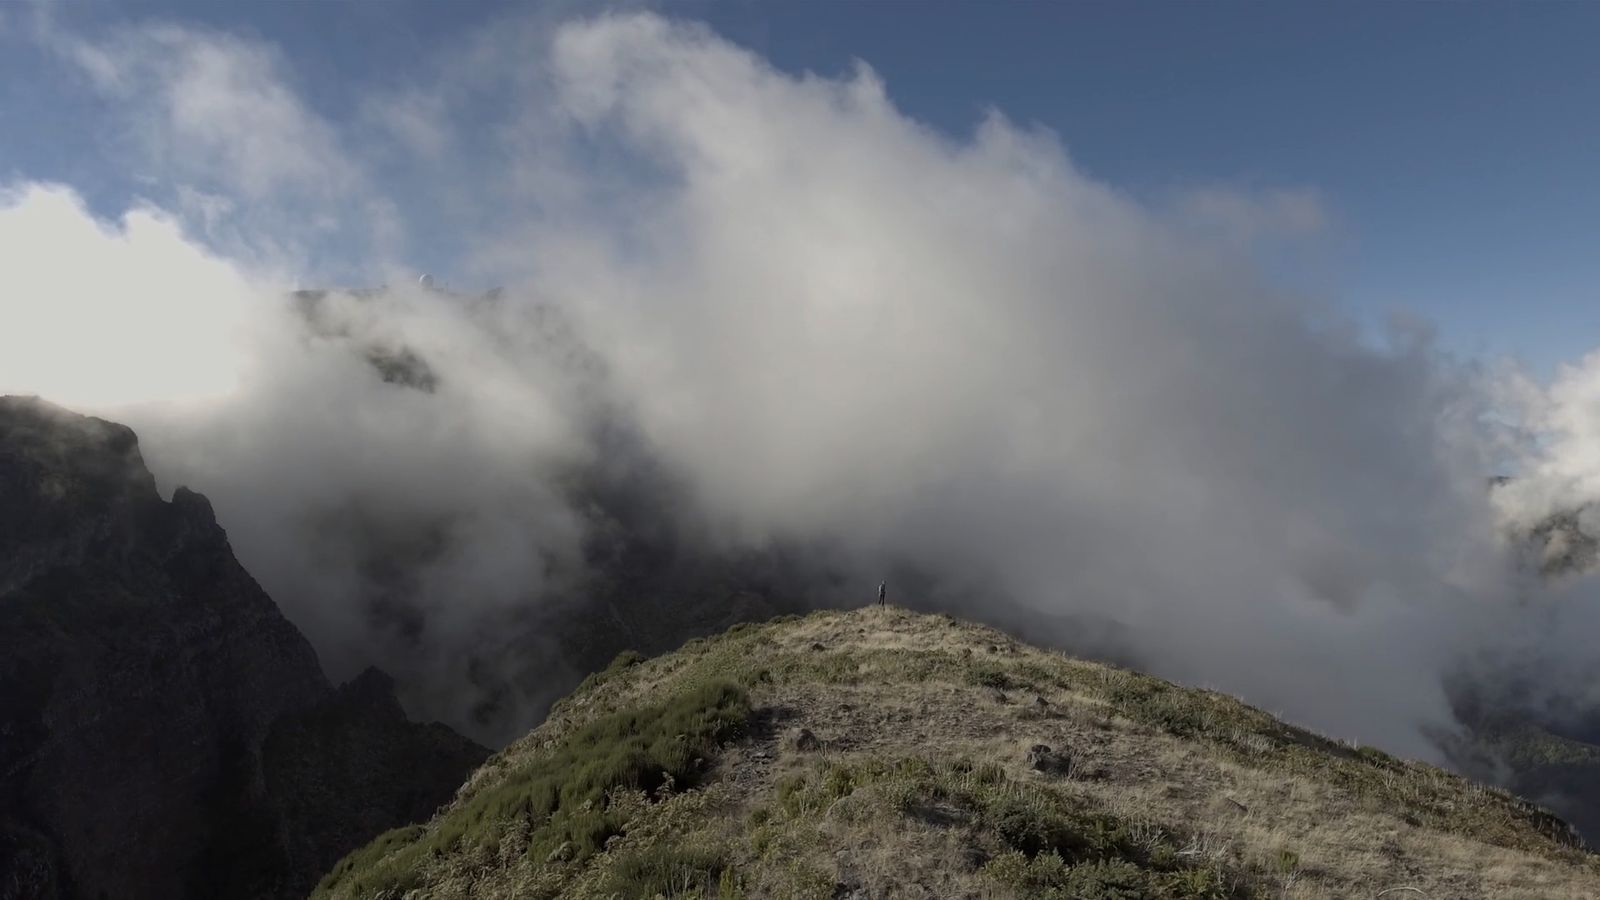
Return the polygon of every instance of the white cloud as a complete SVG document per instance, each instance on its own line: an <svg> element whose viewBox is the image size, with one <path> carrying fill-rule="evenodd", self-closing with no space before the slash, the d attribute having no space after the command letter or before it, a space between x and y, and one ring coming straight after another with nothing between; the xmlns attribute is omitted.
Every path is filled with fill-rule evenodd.
<svg viewBox="0 0 1600 900"><path fill-rule="evenodd" d="M586 519L566 505L556 474L595 455L587 430L598 407L624 418L693 490L693 500L661 517L712 521L723 545L757 546L775 537L847 546L855 574L904 565L1049 613L1086 612L1130 623L1145 663L1165 674L1227 688L1327 731L1427 756L1421 727L1450 720L1440 679L1470 655L1534 628L1509 601L1517 588L1482 481L1506 446L1479 424L1496 399L1480 375L1413 339L1375 350L1330 307L1276 288L1237 245L1319 232L1327 218L1314 192L1200 190L1173 208L1144 205L1078 172L1053 136L990 114L969 136L944 136L901 114L870 67L841 78L789 75L703 29L649 16L607 16L546 31L508 29L441 52L438 81L409 94L375 93L367 109L402 137L395 147L428 160L434 209L364 205L412 228L457 228L467 252L523 277L496 304L402 289L376 299L330 298L342 337L311 336L269 291L243 358L273 361L238 374L232 400L197 413L146 406L129 413L164 480L181 479L212 495L244 560L333 659L395 665L431 713L457 713L466 651L569 571ZM81 67L119 97L148 89L157 143L188 137L209 180L184 208L218 219L275 189L368 184L357 139L310 112L267 48L166 27L76 47ZM71 266L144 238L175 263L167 274L125 270L61 295L79 311L34 334L42 346L70 345L72 329L133 297L149 320L196 324L129 336L225 334L205 299L248 295L254 278L198 249L161 214L139 213L109 233L60 192L8 207L17 234L55 215L31 282L71 284ZM434 646L414 660L368 630L361 535L383 547L437 550L416 564ZM38 352L10 369L6 384L68 385L87 403L157 399L184 383L118 395L119 370L90 353L56 365ZM440 378L433 395L381 382L359 352L368 345L416 350ZM295 249L298 221L250 219L252 242ZM553 338L550 323L570 314L596 360ZM13 293L7 316L35 315L39 303Z"/></svg>
<svg viewBox="0 0 1600 900"><path fill-rule="evenodd" d="M1517 417L1517 423L1537 438L1524 444L1515 480L1496 491L1496 501L1507 523L1526 530L1554 513L1575 511L1582 505L1600 502L1600 350L1577 362L1561 366L1551 384L1543 389L1525 379L1508 379L1506 405Z"/></svg>
<svg viewBox="0 0 1600 900"><path fill-rule="evenodd" d="M7 252L0 290L0 392L39 394L62 403L97 408L152 402L188 402L226 397L239 383L242 362L240 352L255 288L232 266L186 240L176 223L158 210L133 210L117 223L96 222L71 190L57 186L25 185L0 192L0 245Z"/></svg>
<svg viewBox="0 0 1600 900"><path fill-rule="evenodd" d="M699 494L735 536L836 535L876 560L905 559L1052 611L1092 611L1135 624L1149 664L1172 675L1219 684L1342 735L1378 735L1409 753L1427 751L1416 725L1449 720L1437 675L1486 622L1480 604L1503 588L1475 436L1457 426L1473 421L1473 390L1425 345L1380 353L1343 331L1312 324L1338 315L1272 288L1246 260L1190 233L1190 219L1145 208L1077 172L1052 138L991 116L969 140L946 140L898 113L867 69L841 80L790 77L704 31L645 16L576 24L560 33L553 55L563 104L588 130L665 177L592 221L629 223L585 232L564 223L528 243L542 285L582 307L651 437L696 478ZM1201 208L1252 228L1301 233L1321 220L1306 196L1233 197L1210 189Z"/></svg>

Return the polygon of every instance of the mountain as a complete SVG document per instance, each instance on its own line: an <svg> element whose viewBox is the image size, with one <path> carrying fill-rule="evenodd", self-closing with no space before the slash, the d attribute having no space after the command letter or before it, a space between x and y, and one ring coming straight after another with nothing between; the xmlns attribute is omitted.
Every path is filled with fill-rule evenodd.
<svg viewBox="0 0 1600 900"><path fill-rule="evenodd" d="M1411 887L1430 896L1595 896L1594 864L1560 818L1442 771L1321 739L1225 698L1024 646L990 629L894 611L827 613L735 630L650 661L626 654L555 707L548 721L483 764L489 752L442 726L407 722L390 677L374 668L336 689L323 675L311 646L236 560L205 498L181 488L162 501L130 430L25 398L0 398L0 898L302 897L325 872L321 895L400 898L386 887L427 884L435 896L669 894L707 882L724 896L881 896L889 881L929 896L1281 896L1340 896ZM718 555L658 524L679 494L626 429L613 429L600 463L566 480L593 524L584 549L589 572L568 602L513 610L485 646L480 716L506 722L514 691L563 690L627 645L662 653L690 636L812 605L841 604L851 582L832 547L786 546ZM1458 767L1552 806L1592 830L1600 797L1600 717L1536 718L1515 690L1467 685L1453 692L1468 737L1449 748ZM1053 645L1117 656L1116 624L1046 618L987 597L984 616ZM377 374L404 390L427 391L427 361L400 346L368 357ZM920 572L891 571L891 582L925 608L981 608ZM406 594L375 575L375 614L406 618ZM375 544L378 575L402 563Z"/></svg>
<svg viewBox="0 0 1600 900"><path fill-rule="evenodd" d="M1333 741L1289 725L1231 698L1023 644L998 631L944 617L876 607L740 626L652 660L626 653L555 706L545 724L490 758L430 822L390 831L340 862L319 884L315 898L793 897L1322 898L1365 896L1571 898L1600 896L1600 864L1564 822L1530 803L1431 766Z"/></svg>
<svg viewBox="0 0 1600 900"><path fill-rule="evenodd" d="M129 428L65 411L33 398L0 397L0 900L184 898L272 898L301 896L340 855L384 830L428 816L488 752L444 727L406 722L387 676L372 670L337 690L326 680L312 647L236 560L206 498L180 487L162 501Z"/></svg>
<svg viewBox="0 0 1600 900"><path fill-rule="evenodd" d="M1600 845L1600 712L1585 679L1549 672L1536 648L1530 657L1480 661L1474 669L1458 673L1446 685L1461 733L1441 736L1440 743L1456 770L1500 784L1520 795L1535 799L1571 822L1591 845ZM1600 544L1595 535L1595 509L1592 504L1575 504L1544 516L1525 528L1508 530L1508 537L1529 577L1551 585L1594 575ZM1515 480L1504 476L1491 480L1492 489L1505 488Z"/></svg>

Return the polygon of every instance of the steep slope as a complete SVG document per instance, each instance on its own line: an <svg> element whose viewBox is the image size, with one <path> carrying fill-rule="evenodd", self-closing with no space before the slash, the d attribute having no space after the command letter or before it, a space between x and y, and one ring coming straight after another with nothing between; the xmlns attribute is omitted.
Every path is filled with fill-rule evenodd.
<svg viewBox="0 0 1600 900"><path fill-rule="evenodd" d="M382 677L336 692L325 679L310 645L236 561L206 499L179 487L170 502L161 500L129 428L69 413L32 398L0 397L0 898L259 898L299 896L337 856L383 829L427 815L486 752L442 727L407 724Z"/></svg>
<svg viewBox="0 0 1600 900"><path fill-rule="evenodd" d="M548 722L489 760L429 824L392 831L339 863L314 894L327 898L696 896L735 897L1365 897L1378 896L1573 898L1600 895L1600 867L1564 823L1530 804L1432 767L1320 738L1224 696L1022 645L1000 632L942 617L873 608L740 627L652 660L626 654L555 707Z"/></svg>

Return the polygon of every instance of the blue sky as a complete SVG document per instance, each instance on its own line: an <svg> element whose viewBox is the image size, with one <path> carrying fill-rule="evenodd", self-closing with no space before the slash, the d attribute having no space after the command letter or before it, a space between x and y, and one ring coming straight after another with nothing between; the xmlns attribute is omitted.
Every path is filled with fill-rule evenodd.
<svg viewBox="0 0 1600 900"><path fill-rule="evenodd" d="M1288 258L1313 270L1307 281L1370 322L1403 308L1436 324L1448 345L1468 353L1513 353L1544 374L1600 344L1600 119L1594 112L1600 89L1600 6L1589 4L973 4L693 2L666 5L668 14L699 20L786 71L840 75L861 58L880 73L894 102L909 116L954 136L968 136L987 108L1056 132L1077 164L1091 176L1152 203L1176 191L1213 186L1314 191L1330 216L1315 252ZM51 6L57 26L92 36L118 24L170 20L232 33L276 47L292 72L304 103L333 122L348 120L370 88L427 77L420 62L487 25L526 12L525 6L477 2L136 3ZM116 130L106 124L107 106L47 52L27 40L29 8L9 7L0 64L0 171L9 179L55 179L75 186L97 209L111 214L147 187L119 158Z"/></svg>

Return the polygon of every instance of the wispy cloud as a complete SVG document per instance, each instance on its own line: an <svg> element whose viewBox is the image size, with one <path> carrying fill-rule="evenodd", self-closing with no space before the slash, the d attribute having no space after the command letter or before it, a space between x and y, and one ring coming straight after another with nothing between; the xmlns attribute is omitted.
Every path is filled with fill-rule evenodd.
<svg viewBox="0 0 1600 900"><path fill-rule="evenodd" d="M265 264L294 268L314 261L319 271L345 274L379 265L399 252L393 205L371 179L361 150L350 145L351 137L306 102L293 70L274 47L261 41L172 22L114 25L88 32L64 27L47 5L35 8L30 33L32 41L52 54L101 101L108 114L104 120L86 124L85 133L111 136L113 147L105 159L153 203L170 208L221 250ZM335 262L315 257L330 246L351 259Z"/></svg>
<svg viewBox="0 0 1600 900"><path fill-rule="evenodd" d="M348 158L333 127L302 102L290 85L284 64L268 46L217 33L198 31L174 24L122 29L99 42L54 32L50 42L89 77L97 88L120 103L137 107L128 113L149 153L172 161L174 165L254 200L282 191L347 193L361 178Z"/></svg>
<svg viewBox="0 0 1600 900"><path fill-rule="evenodd" d="M1231 242L1245 245L1264 235L1301 238L1319 234L1328 228L1330 217L1320 193L1308 188L1292 189L1279 188L1253 191L1232 187L1207 187L1185 191L1178 199L1179 214L1192 220L1199 227L1212 229Z"/></svg>

